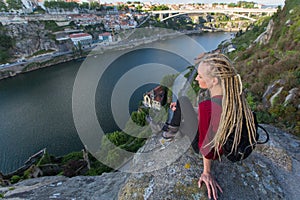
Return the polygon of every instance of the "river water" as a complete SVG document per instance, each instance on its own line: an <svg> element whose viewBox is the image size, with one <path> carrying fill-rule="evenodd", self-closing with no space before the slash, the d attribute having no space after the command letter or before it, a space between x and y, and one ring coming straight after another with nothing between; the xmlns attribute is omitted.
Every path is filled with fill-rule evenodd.
<svg viewBox="0 0 300 200"><path fill-rule="evenodd" d="M28 73L0 81L0 172L7 173L16 169L23 165L29 156L46 147L48 152L57 156L82 149L83 145L78 135L74 124L72 112L72 95L73 87L76 75L82 63L77 61L71 61L71 62L60 64ZM114 84L121 78L123 73L138 65L155 61L170 65L179 71L184 71L187 66L187 62L183 59L173 59L171 55L167 53L150 49L143 49L145 50L133 52L115 62L108 68L104 78L99 81L95 98L97 116L102 127L105 132L111 132L119 128L114 121L108 104ZM231 37L230 33L205 33L196 35L189 36L199 43L207 51L214 50L220 42ZM142 94L152 88L155 84L146 84L135 91L131 98L129 108L130 112L136 109L139 101L142 99ZM185 44L184 40L170 39L160 43L172 43L180 47ZM125 63L127 67L117 67ZM122 99L122 93L118 98ZM139 79L146 78L138 76Z"/></svg>

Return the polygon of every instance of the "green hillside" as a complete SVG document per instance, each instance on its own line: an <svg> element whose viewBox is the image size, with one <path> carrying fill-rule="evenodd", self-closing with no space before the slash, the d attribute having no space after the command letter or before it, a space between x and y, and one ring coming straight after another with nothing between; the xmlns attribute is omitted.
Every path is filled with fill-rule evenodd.
<svg viewBox="0 0 300 200"><path fill-rule="evenodd" d="M300 136L300 69L299 65L300 61L300 0L286 0L285 6L272 16L258 22L248 31L233 40L233 44L235 45L237 50L229 54L230 58L235 61L236 67L241 74L245 85L249 101L252 107L258 114L259 119L261 123L269 123L274 125L296 135ZM265 43L254 43L254 41L261 33L265 31L271 19L274 23L273 30L271 33L271 38ZM287 96L293 96L289 93L293 93L294 96L286 101ZM267 89L270 92L266 93Z"/></svg>

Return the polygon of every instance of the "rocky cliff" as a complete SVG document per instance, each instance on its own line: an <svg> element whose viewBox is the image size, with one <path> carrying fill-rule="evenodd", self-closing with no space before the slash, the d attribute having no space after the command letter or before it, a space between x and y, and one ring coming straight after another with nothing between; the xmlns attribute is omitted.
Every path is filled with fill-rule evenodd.
<svg viewBox="0 0 300 200"><path fill-rule="evenodd" d="M30 21L26 23L10 24L5 26L6 31L6 35L10 36L16 42L13 48L14 56L17 57L25 57L30 56L35 53L41 50L65 51L72 49L72 45L71 41L59 42L55 40L55 34L49 29L45 23L39 22Z"/></svg>
<svg viewBox="0 0 300 200"><path fill-rule="evenodd" d="M197 186L198 178L203 168L201 157L190 148L183 148L190 142L185 136L177 137L175 141L163 143L159 135L153 135L133 158L129 166L122 168L122 172L107 173L97 177L80 176L71 178L67 178L62 176L48 177L26 180L11 186L0 188L0 194L7 199L28 199L32 200L53 198L60 199L95 199L99 200L114 199L156 199L207 199L207 192L204 186L200 189ZM297 199L300 195L299 182L300 184L300 140L289 134L278 129L268 125L264 125L270 134L270 141L265 145L258 146L253 154L243 162L235 163L234 164L223 158L221 162L215 161L213 167L214 174L223 189L223 194L219 194L219 199L288 199L292 200Z"/></svg>
<svg viewBox="0 0 300 200"><path fill-rule="evenodd" d="M235 62L235 66L242 77L244 87L247 91L249 103L256 112L260 122L268 124L272 124L300 137L300 67L299 63L300 53L300 33L299 29L300 23L300 0L286 0L283 8L278 10L271 18L267 18L261 22L257 22L252 29L233 39L233 43L237 50L229 53L229 57Z"/></svg>

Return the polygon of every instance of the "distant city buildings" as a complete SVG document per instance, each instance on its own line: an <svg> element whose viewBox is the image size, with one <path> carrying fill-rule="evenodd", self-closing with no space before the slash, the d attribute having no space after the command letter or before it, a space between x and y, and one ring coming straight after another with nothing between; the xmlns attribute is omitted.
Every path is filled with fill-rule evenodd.
<svg viewBox="0 0 300 200"><path fill-rule="evenodd" d="M171 10L192 10L209 8L224 9L228 8L230 4L222 3L188 3L166 4L162 4L158 2L154 2L148 1L150 2L128 1L123 1L112 3L106 3L105 1L95 0L63 0L60 2L72 2L76 3L80 5L87 4L91 5L92 3L101 5L104 9L105 8L109 7L113 9L106 10L107 14L111 15L112 14L119 14L119 7L125 6L131 11L136 11L137 9L145 11L149 11L155 6L165 5ZM26 10L26 12L33 11L39 6L45 9L45 2L55 1L53 0L21 0L22 8L19 10ZM52 8L46 11L55 13L56 11L61 12L64 10L64 12L71 12L67 9L65 10L60 8L56 10ZM262 8L263 4L253 3L255 8ZM72 11L78 13L77 8ZM7 4L7 0L3 1Z"/></svg>
<svg viewBox="0 0 300 200"><path fill-rule="evenodd" d="M108 44L119 41L122 39L118 33L127 29L133 29L144 23L151 16L148 11L163 5L159 3L131 1L111 3L105 3L104 1L96 0L64 0L57 2L53 2L54 0L22 0L17 2L24 5L20 10L13 9L9 10L6 9L8 4L6 0L4 0L5 4L2 5L2 11L0 11L1 24L25 23L32 21L46 20L53 21L60 27L71 25L71 26L59 31L54 32L57 41L71 40L76 47L80 44L84 46L98 45L97 42L101 43L101 45ZM182 3L178 4L164 4L164 8L177 11L184 10L219 9L226 9L233 5L222 3L210 3L206 4L202 3ZM189 15L185 18L185 22L193 21L195 24L206 22L211 23L205 26L212 28L218 28L219 24L214 22L216 21L215 16L207 14L201 17L194 15ZM240 16L233 16L229 19L233 21L240 18ZM261 8L261 4L255 4L254 8ZM239 29L242 25L239 25L233 28ZM98 4L97 7L92 8L94 4ZM34 12L36 14L30 15L26 14ZM67 4L70 2L74 2L76 4ZM86 33L89 29L91 34ZM155 103L155 98L151 105ZM166 16L172 14L163 14ZM163 16L162 12L159 17ZM14 15L13 19L10 15ZM197 27L196 25L191 28Z"/></svg>

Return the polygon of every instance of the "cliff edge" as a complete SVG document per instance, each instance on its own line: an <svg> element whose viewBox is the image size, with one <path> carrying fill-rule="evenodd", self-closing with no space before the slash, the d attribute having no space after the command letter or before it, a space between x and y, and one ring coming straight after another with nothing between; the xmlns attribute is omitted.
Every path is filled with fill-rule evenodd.
<svg viewBox="0 0 300 200"><path fill-rule="evenodd" d="M175 141L162 143L160 135L153 135L138 152L129 164L117 172L103 174L100 176L79 176L71 178L60 176L43 177L34 179L29 179L10 186L0 188L0 193L4 199L24 199L28 200L47 199L93 199L97 200L116 199L124 200L129 199L200 199L207 199L207 192L204 186L199 190L197 182L203 168L201 157L193 151L190 147L184 148L189 142L187 138L183 136L175 138ZM270 141L265 145L260 145L255 150L245 161L237 163L232 163L223 157L221 162L215 161L213 167L213 171L216 178L224 191L223 194L219 194L219 199L287 199L293 200L300 196L300 154L299 150L300 144L300 140L294 136L268 125L264 125L270 134Z"/></svg>
<svg viewBox="0 0 300 200"><path fill-rule="evenodd" d="M295 137L269 125L264 125L270 134L270 141L265 145L259 145L251 156L242 162L236 163L232 163L223 157L221 162L215 161L213 165L213 172L216 178L223 190L223 194L219 194L219 199L292 199L297 199L300 195L299 183L300 179L300 153L298 152L300 145L300 141ZM204 185L199 190L197 182L203 168L201 156L196 154L190 147L179 159L167 166L161 169L149 172L131 174L122 188L119 193L119 199L124 200L137 199L208 199L206 189ZM140 151L144 151L147 147L152 146L160 145L154 137L146 143L145 147ZM169 158L161 156L163 154L159 153L161 160L162 163ZM149 162L140 162L138 165L148 166ZM183 140L178 137L177 140ZM174 150L173 153L179 153Z"/></svg>

